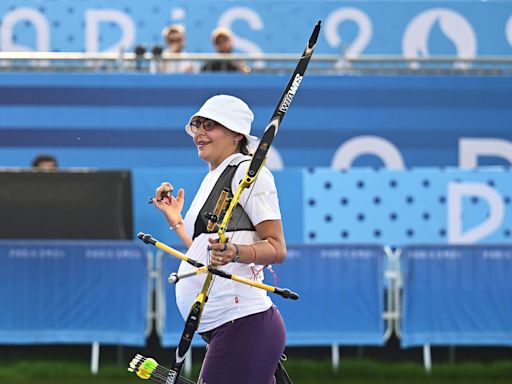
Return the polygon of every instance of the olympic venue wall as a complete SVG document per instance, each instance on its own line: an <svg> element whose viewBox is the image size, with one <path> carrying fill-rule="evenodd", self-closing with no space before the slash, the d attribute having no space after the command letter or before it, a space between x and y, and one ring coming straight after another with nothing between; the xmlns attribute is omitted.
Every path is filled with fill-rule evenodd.
<svg viewBox="0 0 512 384"><path fill-rule="evenodd" d="M373 243L391 245L428 244L509 243L511 239L511 186L512 138L509 127L512 116L512 79L507 77L415 76L321 76L307 75L279 130L267 163L274 171L279 191L286 237L290 243ZM132 171L134 231L150 232L165 241L175 241L155 210L147 206L147 198L162 181L167 180L187 190L188 203L206 170L183 126L206 98L219 93L233 94L246 100L255 113L254 133L260 136L273 111L289 75L264 75L199 74L193 75L105 74L44 74L10 73L0 75L0 167L28 167L32 158L41 152L56 155L62 169L84 168L101 170L126 169Z"/></svg>
<svg viewBox="0 0 512 384"><path fill-rule="evenodd" d="M512 346L512 288L510 284L512 273L512 253L509 246L422 246L404 247L400 266L386 267L383 247L359 244L352 246L290 246L286 264L273 266L279 277L279 285L299 292L300 300L292 301L273 296L287 324L287 345L383 345L391 334L388 322L400 319L401 346L405 348L424 345L481 345ZM4 344L93 343L144 346L152 324L150 320L155 314L157 329L162 346L176 346L181 334L183 320L176 309L174 287L164 283L171 272L176 272L179 260L161 252L157 254L138 241L116 241L0 240L0 249L3 307L0 317L0 344ZM403 281L403 302L384 300L385 277L390 278L392 271L395 277L387 288L393 297L398 296L397 276ZM156 292L155 306L150 303L153 286ZM194 345L202 344L200 337L194 337Z"/></svg>
<svg viewBox="0 0 512 384"><path fill-rule="evenodd" d="M512 77L418 76L323 76L307 74L278 132L268 164L274 169L322 167L347 168L351 166L366 166L399 169L417 167L470 167L477 155L479 165L508 165L512 162L510 124L512 120ZM0 77L0 166L28 166L34 155L44 151L57 155L62 167L90 167L102 169L145 167L205 167L184 128L190 117L208 97L220 93L235 95L245 100L254 111L253 132L260 137L288 80L289 74L253 74L249 75L215 74L201 74L191 75L2 73ZM475 141L482 138L495 139L494 150L485 148L489 142Z"/></svg>
<svg viewBox="0 0 512 384"><path fill-rule="evenodd" d="M220 25L233 31L235 52L254 53L301 53L310 29L320 19L323 26L316 47L316 53L339 54L344 51L351 56L368 55L399 55L408 57L455 56L466 58L494 55L509 55L512 38L511 2L507 0L495 1L455 0L422 0L408 1L406 7L402 1L362 0L355 1L309 0L236 1L180 0L108 0L69 1L65 0L2 0L0 4L1 36L0 45L2 51L115 52L132 50L138 43L149 47L163 43L160 31L166 25L177 22L186 28L187 52L213 52L213 47L209 39L212 30Z"/></svg>
<svg viewBox="0 0 512 384"><path fill-rule="evenodd" d="M337 77L307 76L280 129L268 164L274 170L290 252L288 263L275 267L280 277L279 284L300 292L303 302L293 303L275 299L288 320L290 345L313 345L334 343L383 345L383 302L385 263L382 245L394 245L403 249L402 268L405 295L403 308L394 308L403 315L401 344L405 347L425 344L510 345L510 266L512 178L510 172L512 137L508 128L512 111L510 78L474 77L367 76ZM144 231L167 243L174 244L177 240L147 199L161 181L168 180L192 194L206 171L183 127L205 98L223 92L243 97L255 112L254 132L260 136L287 80L287 75L164 75L31 74L0 74L0 165L6 167L28 167L32 158L38 153L54 153L64 169L130 170L132 190L133 232ZM63 244L6 241L2 246L4 284L0 285L8 310L2 312L0 338L2 343L84 343L98 340L102 343L144 345L147 326L149 271L143 245L97 244L92 242ZM174 307L170 288L165 286L168 312L162 338L163 346L176 343L175 329L183 324ZM325 335L308 328L310 308L317 308L318 319L332 319ZM318 302L315 292L340 292L336 308ZM125 303L127 283L136 301L115 309L110 302ZM48 285L42 268L47 268L59 278ZM64 304L61 292L91 292L87 300L78 295L66 295ZM65 272L85 274L89 279L68 279ZM164 263L162 279L176 266ZM101 305L101 312L87 312L92 305ZM37 315L52 313L42 324ZM326 278L300 279L296 276L318 276ZM128 276L116 264L130 269ZM88 316L75 309L79 303ZM352 325L368 325L361 331ZM71 288L63 291L59 283Z"/></svg>

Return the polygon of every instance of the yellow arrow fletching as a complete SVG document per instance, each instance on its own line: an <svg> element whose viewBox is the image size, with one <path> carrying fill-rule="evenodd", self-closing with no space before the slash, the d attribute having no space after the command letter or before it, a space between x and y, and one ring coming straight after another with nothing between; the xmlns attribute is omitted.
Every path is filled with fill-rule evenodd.
<svg viewBox="0 0 512 384"><path fill-rule="evenodd" d="M155 360L151 358L147 358L144 362L142 362L141 366L138 368L137 373L138 376L143 379L149 379L156 368L157 368L158 364Z"/></svg>

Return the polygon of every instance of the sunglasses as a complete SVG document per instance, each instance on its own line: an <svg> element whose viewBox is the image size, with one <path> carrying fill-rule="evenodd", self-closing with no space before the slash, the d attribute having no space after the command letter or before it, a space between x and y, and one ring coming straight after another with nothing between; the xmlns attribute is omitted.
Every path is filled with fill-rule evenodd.
<svg viewBox="0 0 512 384"><path fill-rule="evenodd" d="M206 119L204 120L194 120L189 123L189 126L192 133L196 134L199 130L200 127L202 126L205 131L208 132L212 131L215 127L219 125L220 124L212 120Z"/></svg>

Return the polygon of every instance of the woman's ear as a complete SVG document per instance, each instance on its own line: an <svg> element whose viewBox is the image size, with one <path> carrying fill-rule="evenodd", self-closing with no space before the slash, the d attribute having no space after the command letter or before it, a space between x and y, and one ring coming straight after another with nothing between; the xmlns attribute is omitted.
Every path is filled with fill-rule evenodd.
<svg viewBox="0 0 512 384"><path fill-rule="evenodd" d="M239 142L244 138L244 135L240 134L237 134L235 137L234 141L238 143Z"/></svg>

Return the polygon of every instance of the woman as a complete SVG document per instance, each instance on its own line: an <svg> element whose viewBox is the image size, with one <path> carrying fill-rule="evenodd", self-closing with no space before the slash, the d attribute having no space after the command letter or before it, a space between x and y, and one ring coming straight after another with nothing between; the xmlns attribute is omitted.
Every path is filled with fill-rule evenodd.
<svg viewBox="0 0 512 384"><path fill-rule="evenodd" d="M208 163L209 169L184 219L181 212L184 204L185 191L180 188L176 197L172 196L172 185L166 182L156 189L155 206L161 210L170 226L188 247L187 256L205 264L210 264L228 273L261 281L265 265L284 262L286 254L286 247L276 189L272 174L267 168L263 168L252 186L244 191L225 234L231 239L225 244L220 244L216 233L217 229L204 213L213 212L219 196L224 187L228 187L232 196L245 175L251 158L248 154L248 146L257 140L250 134L253 113L243 101L233 96L217 95L207 100L197 113L192 116L185 128L188 134L192 136L200 158ZM226 279L215 277L204 309L198 331L209 343L198 383L268 384L276 382L273 375L285 345L285 330L282 318L265 291ZM206 276L202 274L179 281L176 288L177 303L182 316L186 318L195 299L202 287ZM179 270L180 275L195 268L182 261Z"/></svg>
<svg viewBox="0 0 512 384"><path fill-rule="evenodd" d="M173 24L166 27L162 30L162 35L165 41L167 47L166 51L179 56L185 53L186 33L184 25ZM164 62L163 70L168 73L191 73L199 71L199 64L191 60L168 60Z"/></svg>

